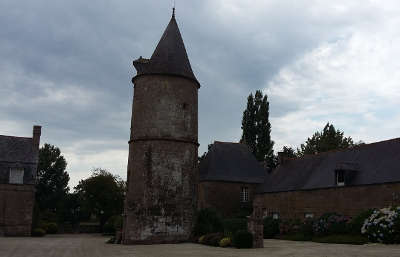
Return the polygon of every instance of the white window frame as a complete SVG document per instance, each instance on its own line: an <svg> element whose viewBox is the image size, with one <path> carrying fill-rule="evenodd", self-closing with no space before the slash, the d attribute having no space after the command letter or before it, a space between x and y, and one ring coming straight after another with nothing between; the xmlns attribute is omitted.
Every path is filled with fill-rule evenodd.
<svg viewBox="0 0 400 257"><path fill-rule="evenodd" d="M305 213L304 217L307 219L313 219L314 217L314 213Z"/></svg>
<svg viewBox="0 0 400 257"><path fill-rule="evenodd" d="M23 184L24 182L24 169L22 168L10 168L9 171L9 184Z"/></svg>
<svg viewBox="0 0 400 257"><path fill-rule="evenodd" d="M336 173L336 182L337 186L345 186L345 177L344 170L337 170ZM343 177L343 181L339 181L339 173L341 173L342 177Z"/></svg>
<svg viewBox="0 0 400 257"><path fill-rule="evenodd" d="M242 203L250 202L249 201L249 188L247 187L241 187L241 192L240 199Z"/></svg>

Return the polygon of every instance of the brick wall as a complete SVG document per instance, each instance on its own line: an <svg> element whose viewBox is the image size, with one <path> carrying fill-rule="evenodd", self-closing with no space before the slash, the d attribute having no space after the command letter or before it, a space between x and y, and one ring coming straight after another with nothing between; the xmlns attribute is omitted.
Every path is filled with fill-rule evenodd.
<svg viewBox="0 0 400 257"><path fill-rule="evenodd" d="M213 208L223 215L227 217L231 216L238 212L242 208L246 208L250 207L254 197L255 187L256 189L257 184L238 183L232 182L205 181L204 181L199 182L198 199L198 209L207 208ZM240 199L241 191L241 187L248 187L249 191L249 203L241 203L241 197Z"/></svg>
<svg viewBox="0 0 400 257"><path fill-rule="evenodd" d="M11 236L29 236L31 232L32 216L34 202L35 190L34 185L20 185L0 184L0 235Z"/></svg>
<svg viewBox="0 0 400 257"><path fill-rule="evenodd" d="M327 212L335 212L352 217L354 217L362 211L371 208L379 208L396 205L400 205L400 183L385 184L360 186L336 187L332 188L301 191L270 193L259 194L255 196L254 205L262 206L270 214L276 211L282 219L304 218L305 213L313 213L314 217L318 217Z"/></svg>

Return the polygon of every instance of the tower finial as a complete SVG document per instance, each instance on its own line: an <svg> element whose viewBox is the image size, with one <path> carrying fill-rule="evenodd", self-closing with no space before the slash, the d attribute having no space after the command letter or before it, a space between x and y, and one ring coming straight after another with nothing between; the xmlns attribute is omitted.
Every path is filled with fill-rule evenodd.
<svg viewBox="0 0 400 257"><path fill-rule="evenodd" d="M172 17L175 18L175 0L173 2L173 10Z"/></svg>

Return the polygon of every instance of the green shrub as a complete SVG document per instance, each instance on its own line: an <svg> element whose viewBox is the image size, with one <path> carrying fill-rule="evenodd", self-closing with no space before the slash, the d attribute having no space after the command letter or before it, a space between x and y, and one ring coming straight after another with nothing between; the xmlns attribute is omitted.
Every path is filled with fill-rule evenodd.
<svg viewBox="0 0 400 257"><path fill-rule="evenodd" d="M209 245L212 246L219 246L219 243L223 237L224 237L222 233L209 233L211 234L206 234L203 239L203 244Z"/></svg>
<svg viewBox="0 0 400 257"><path fill-rule="evenodd" d="M247 230L247 219L243 218L233 218L231 219L227 219L223 220L224 231L225 235L231 235L235 234L238 230Z"/></svg>
<svg viewBox="0 0 400 257"><path fill-rule="evenodd" d="M302 224L301 224L299 229L299 233L302 234L305 240L311 240L314 234L313 227L314 221L311 219L305 219Z"/></svg>
<svg viewBox="0 0 400 257"><path fill-rule="evenodd" d="M276 238L283 240L298 241L311 241L311 238L305 236L301 233L294 233L296 234L291 234L281 235Z"/></svg>
<svg viewBox="0 0 400 257"><path fill-rule="evenodd" d="M341 234L339 235L330 235L322 237L316 237L311 240L314 242L322 243L341 244L347 244L360 245L368 243L368 239L367 238L360 235L347 234Z"/></svg>
<svg viewBox="0 0 400 257"><path fill-rule="evenodd" d="M265 217L263 221L264 227L264 237L265 239L269 238L273 238L280 233L279 227L280 221L279 219L273 219L272 215L267 217Z"/></svg>
<svg viewBox="0 0 400 257"><path fill-rule="evenodd" d="M42 237L46 235L46 231L44 229L40 228L35 228L34 230L33 228L32 235L34 237Z"/></svg>
<svg viewBox="0 0 400 257"><path fill-rule="evenodd" d="M122 228L122 219L121 215L113 215L115 216L111 216L103 226L103 233L106 234L114 234L114 233Z"/></svg>
<svg viewBox="0 0 400 257"><path fill-rule="evenodd" d="M366 219L361 229L362 234L366 235L370 241L374 242L378 242L388 244L400 244L400 206L398 207L393 207L383 208L379 210L375 210L370 217Z"/></svg>
<svg viewBox="0 0 400 257"><path fill-rule="evenodd" d="M193 233L196 237L197 236L213 233L222 232L224 231L223 223L220 217L215 210L207 208L208 209L203 209L197 212Z"/></svg>
<svg viewBox="0 0 400 257"><path fill-rule="evenodd" d="M288 234L294 234L298 233L301 225L301 221L298 219L289 219L287 220L281 221L279 224L279 232L281 235Z"/></svg>
<svg viewBox="0 0 400 257"><path fill-rule="evenodd" d="M353 234L357 234L361 235L361 229L366 219L367 219L371 216L374 211L374 209L370 209L360 213L360 214L350 220L349 225L348 223L349 232Z"/></svg>
<svg viewBox="0 0 400 257"><path fill-rule="evenodd" d="M234 234L233 241L234 246L238 248L252 248L253 246L253 235L249 232L245 230L239 230Z"/></svg>
<svg viewBox="0 0 400 257"><path fill-rule="evenodd" d="M224 237L226 238L222 238L219 243L219 246L222 247L226 247L231 246L231 238L229 237Z"/></svg>
<svg viewBox="0 0 400 257"><path fill-rule="evenodd" d="M204 241L204 239L205 235L203 235L199 237L198 242L198 243L202 244Z"/></svg>
<svg viewBox="0 0 400 257"><path fill-rule="evenodd" d="M46 228L46 230L45 228L47 234L56 234L58 230L58 225L56 223L52 222L51 223L47 223Z"/></svg>

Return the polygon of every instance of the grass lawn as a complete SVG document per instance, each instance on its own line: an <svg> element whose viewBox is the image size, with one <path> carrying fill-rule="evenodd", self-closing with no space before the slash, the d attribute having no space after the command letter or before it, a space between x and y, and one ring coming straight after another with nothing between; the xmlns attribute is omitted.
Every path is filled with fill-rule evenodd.
<svg viewBox="0 0 400 257"><path fill-rule="evenodd" d="M283 240L300 241L311 241L321 243L342 244L348 244L359 245L368 243L368 239L360 235L341 234L318 237L309 238L306 237L302 234L294 234L290 235L282 235L276 238L279 239Z"/></svg>

